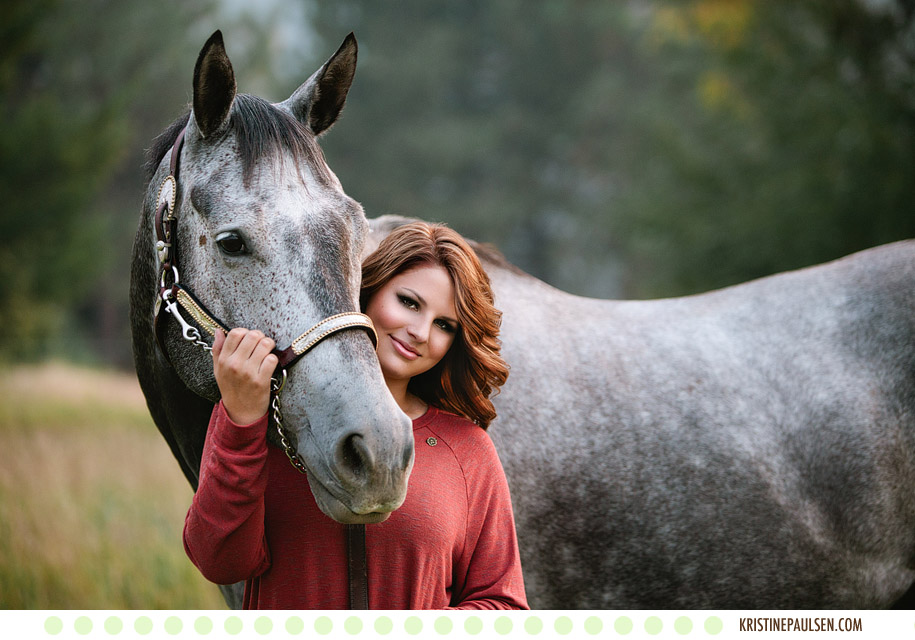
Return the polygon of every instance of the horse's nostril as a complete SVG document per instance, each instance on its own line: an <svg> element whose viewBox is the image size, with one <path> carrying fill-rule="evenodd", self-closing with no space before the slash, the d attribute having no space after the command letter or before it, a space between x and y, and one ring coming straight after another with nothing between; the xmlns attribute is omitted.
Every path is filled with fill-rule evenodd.
<svg viewBox="0 0 915 640"><path fill-rule="evenodd" d="M368 471L372 464L372 456L366 445L362 436L358 434L354 434L345 438L340 445L338 461L342 468L357 481L362 481L366 478Z"/></svg>
<svg viewBox="0 0 915 640"><path fill-rule="evenodd" d="M411 464L413 459L414 451L413 443L411 441L408 447L405 448L402 461L402 470L405 471L409 468Z"/></svg>

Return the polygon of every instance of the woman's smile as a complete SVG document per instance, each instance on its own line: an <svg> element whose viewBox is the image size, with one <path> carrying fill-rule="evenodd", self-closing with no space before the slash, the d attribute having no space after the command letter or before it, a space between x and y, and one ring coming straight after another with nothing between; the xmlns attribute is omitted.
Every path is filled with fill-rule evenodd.
<svg viewBox="0 0 915 640"><path fill-rule="evenodd" d="M421 355L419 351L403 341L394 336L390 336L396 351L408 360L414 360Z"/></svg>

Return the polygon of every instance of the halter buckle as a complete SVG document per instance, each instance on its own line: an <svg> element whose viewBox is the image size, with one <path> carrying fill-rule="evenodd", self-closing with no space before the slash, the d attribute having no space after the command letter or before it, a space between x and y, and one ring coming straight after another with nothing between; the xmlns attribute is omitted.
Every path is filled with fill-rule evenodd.
<svg viewBox="0 0 915 640"><path fill-rule="evenodd" d="M169 250L171 247L171 243L161 240L156 243L156 249L157 253L160 263L164 263L168 261L169 255Z"/></svg>
<svg viewBox="0 0 915 640"><path fill-rule="evenodd" d="M162 295L163 299L167 299L168 295L171 293L171 289L166 289L167 286L166 281L166 274L168 273L168 269L162 269L161 273L160 282L160 290L167 290ZM172 285L178 284L179 280L179 276L178 271L176 266L172 265L171 270L173 277Z"/></svg>

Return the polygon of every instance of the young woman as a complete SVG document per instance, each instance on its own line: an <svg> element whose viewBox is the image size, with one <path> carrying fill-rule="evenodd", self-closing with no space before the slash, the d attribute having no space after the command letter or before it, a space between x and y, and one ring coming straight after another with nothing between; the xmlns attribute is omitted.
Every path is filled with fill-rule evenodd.
<svg viewBox="0 0 915 640"><path fill-rule="evenodd" d="M509 369L499 355L498 329L501 315L494 307L489 280L473 251L457 233L444 226L417 222L394 230L364 262L360 306L374 323L378 337L377 353L385 381L400 408L414 421L415 459L405 503L381 524L366 525L369 607L376 609L527 609L508 488L500 462L485 429L496 415L489 396L504 383ZM280 449L266 444L270 377L277 364L273 341L257 331L233 329L226 337L219 332L213 347L214 371L223 399L213 410L204 450L199 485L186 519L184 541L187 554L207 579L223 585L245 580L244 608L347 609L349 587L343 526L319 512L305 480Z"/></svg>

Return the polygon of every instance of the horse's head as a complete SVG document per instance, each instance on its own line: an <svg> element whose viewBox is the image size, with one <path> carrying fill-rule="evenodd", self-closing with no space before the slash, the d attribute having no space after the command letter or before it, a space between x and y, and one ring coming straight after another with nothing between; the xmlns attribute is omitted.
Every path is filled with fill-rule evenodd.
<svg viewBox="0 0 915 640"><path fill-rule="evenodd" d="M194 71L193 103L178 161L176 211L180 281L225 325L259 329L275 339L281 350L320 320L339 313L359 311L360 258L367 227L362 207L347 195L325 161L315 138L335 123L356 70L356 41L350 34L338 51L287 100L277 104L236 92L234 74L218 31L202 49ZM388 393L369 337L362 329L336 333L292 365L282 396L283 422L308 470L308 480L321 510L343 523L379 522L403 502L413 458L412 425ZM178 375L190 389L214 401L219 399L208 352L181 338L178 324L166 316L165 348ZM151 221L159 186L168 173L170 154L166 152L151 182L146 201L146 219ZM174 139L181 121L163 136Z"/></svg>

